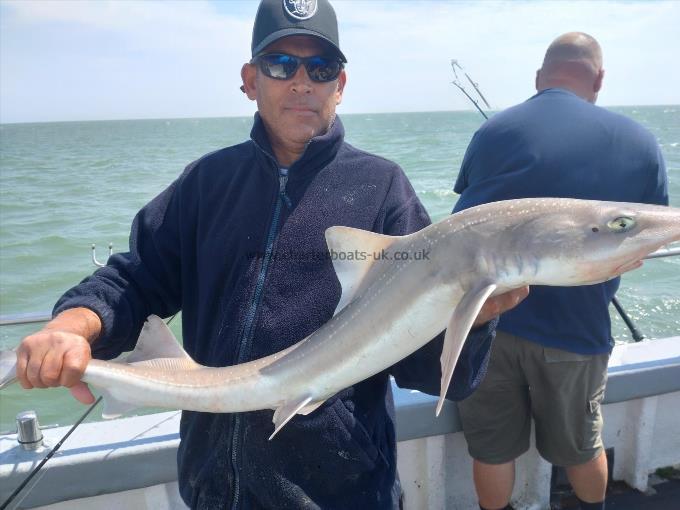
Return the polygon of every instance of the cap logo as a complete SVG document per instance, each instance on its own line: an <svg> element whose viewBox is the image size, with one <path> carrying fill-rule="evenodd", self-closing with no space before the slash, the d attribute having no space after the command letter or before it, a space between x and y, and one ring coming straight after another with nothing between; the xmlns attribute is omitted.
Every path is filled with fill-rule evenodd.
<svg viewBox="0 0 680 510"><path fill-rule="evenodd" d="M283 0L284 8L287 14L296 19L301 20L305 20L314 16L317 11L318 5L317 0Z"/></svg>

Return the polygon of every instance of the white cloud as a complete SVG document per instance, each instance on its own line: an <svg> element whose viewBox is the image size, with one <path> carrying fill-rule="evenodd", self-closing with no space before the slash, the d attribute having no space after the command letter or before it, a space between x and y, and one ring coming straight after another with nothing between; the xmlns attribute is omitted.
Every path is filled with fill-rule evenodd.
<svg viewBox="0 0 680 510"><path fill-rule="evenodd" d="M577 30L587 32L596 37L603 47L607 77L600 101L605 104L680 103L680 69L671 65L680 50L680 36L676 26L680 16L680 4L673 2L378 2L346 1L336 3L342 26L342 44L346 46L352 75L362 96L354 98L361 106L358 110L369 109L372 103L390 110L417 110L466 108L470 105L449 83L453 77L448 63L451 58L459 59L497 107L504 107L522 100L532 93L535 70L539 67L548 44L561 33ZM654 77L661 74L666 78L654 88Z"/></svg>
<svg viewBox="0 0 680 510"><path fill-rule="evenodd" d="M244 17L229 17L220 14L210 2L38 2L3 2L0 48L0 97L2 121L61 120L115 118L210 116L235 114L229 103L240 104L240 114L249 113L254 109L238 90L240 65L248 58L252 21Z"/></svg>
<svg viewBox="0 0 680 510"><path fill-rule="evenodd" d="M128 48L165 49L177 51L213 50L221 45L228 44L230 38L241 35L245 36L246 43L252 26L249 20L220 16L214 4L203 0L158 2L154 1L122 1L106 0L90 2L78 0L63 1L24 0L3 2L14 17L14 23L38 30L43 26L54 25L98 31L102 35L110 34L120 39ZM240 44L244 38L238 38Z"/></svg>
<svg viewBox="0 0 680 510"><path fill-rule="evenodd" d="M680 104L680 67L672 65L680 49L680 34L675 27L680 16L680 2L456 2L336 0L343 49L349 58L349 82L341 112L408 111L471 108L462 95L451 84L450 58L457 58L480 85L496 108L522 101L533 92L533 76L550 41L564 31L579 30L593 34L603 45L607 74L601 104ZM256 1L217 3L203 0L162 2L132 1L3 1L0 6L0 122L117 118L249 115L255 108L238 90L240 65L248 58L253 17L257 6Z"/></svg>

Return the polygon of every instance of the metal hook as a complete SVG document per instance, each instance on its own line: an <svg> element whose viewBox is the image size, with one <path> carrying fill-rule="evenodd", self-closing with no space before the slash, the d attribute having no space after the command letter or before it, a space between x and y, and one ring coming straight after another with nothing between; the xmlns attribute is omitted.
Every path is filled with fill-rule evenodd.
<svg viewBox="0 0 680 510"><path fill-rule="evenodd" d="M93 264L99 267L103 267L107 264L105 263L99 262L96 257L96 245L93 243L91 246L91 256ZM108 254L109 258L112 255L113 251L113 247L112 243L108 243Z"/></svg>

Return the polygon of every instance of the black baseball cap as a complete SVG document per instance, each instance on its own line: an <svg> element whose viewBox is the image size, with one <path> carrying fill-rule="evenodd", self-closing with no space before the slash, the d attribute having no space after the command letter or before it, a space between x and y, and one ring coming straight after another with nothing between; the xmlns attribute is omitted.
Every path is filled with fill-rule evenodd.
<svg viewBox="0 0 680 510"><path fill-rule="evenodd" d="M270 44L281 38L294 35L307 35L319 38L328 43L344 63L348 61L340 49L336 13L328 0L262 0L258 8L254 24L251 49L253 57L257 56Z"/></svg>

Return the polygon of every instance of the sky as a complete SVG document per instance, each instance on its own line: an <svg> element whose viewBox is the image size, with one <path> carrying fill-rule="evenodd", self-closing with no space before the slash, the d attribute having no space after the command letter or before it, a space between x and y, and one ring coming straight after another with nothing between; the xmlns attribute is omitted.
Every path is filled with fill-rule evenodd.
<svg viewBox="0 0 680 510"><path fill-rule="evenodd" d="M551 40L567 31L582 31L597 37L604 51L605 83L597 104L606 105L680 104L680 2L674 1L503 1L333 0L339 21L340 45L348 59L348 83L339 113L354 113L460 110L474 108L452 84L451 59L456 58L479 86L496 110L523 101L534 93L534 75ZM239 91L241 65L250 58L250 38L257 0L244 1L32 0L0 0L0 123L147 118L224 117L252 115L256 106Z"/></svg>

